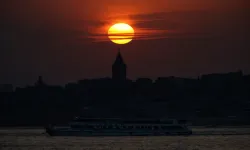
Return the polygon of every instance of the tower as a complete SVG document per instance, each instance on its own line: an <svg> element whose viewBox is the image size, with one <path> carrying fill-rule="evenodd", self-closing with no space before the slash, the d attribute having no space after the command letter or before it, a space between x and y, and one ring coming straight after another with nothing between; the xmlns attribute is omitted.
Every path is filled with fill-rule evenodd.
<svg viewBox="0 0 250 150"><path fill-rule="evenodd" d="M42 76L39 76L37 82L34 84L37 86L44 86L45 84L43 80Z"/></svg>
<svg viewBox="0 0 250 150"><path fill-rule="evenodd" d="M126 80L126 68L127 68L125 63L124 62L120 52L120 50L119 48L118 53L114 62L112 66L112 79L119 81L123 81Z"/></svg>

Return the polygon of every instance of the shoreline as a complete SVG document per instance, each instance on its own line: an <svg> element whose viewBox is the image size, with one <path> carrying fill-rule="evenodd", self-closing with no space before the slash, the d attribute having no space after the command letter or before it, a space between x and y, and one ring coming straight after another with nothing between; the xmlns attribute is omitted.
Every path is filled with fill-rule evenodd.
<svg viewBox="0 0 250 150"><path fill-rule="evenodd" d="M191 127L190 127L193 133L194 134L188 136L228 136L245 135L250 136L250 126L243 126L237 127L233 126L215 127L209 127L209 128L202 126L193 126ZM0 127L0 136L36 136L45 135L46 133L44 128L42 127ZM91 136L94 137L96 136Z"/></svg>
<svg viewBox="0 0 250 150"><path fill-rule="evenodd" d="M234 125L230 126L226 125L210 126L209 125L205 126L186 126L190 128L203 129L210 129L214 128L212 129L219 128L217 129L222 128L240 128L238 129L245 128L250 128L250 125ZM0 126L0 130L5 129L44 129L45 126ZM60 127L65 127L63 126L57 125ZM65 126L66 128L66 125Z"/></svg>

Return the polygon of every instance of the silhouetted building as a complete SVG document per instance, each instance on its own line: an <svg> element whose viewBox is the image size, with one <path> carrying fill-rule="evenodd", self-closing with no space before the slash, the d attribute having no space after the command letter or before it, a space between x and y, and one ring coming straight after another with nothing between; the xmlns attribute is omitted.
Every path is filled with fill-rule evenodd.
<svg viewBox="0 0 250 150"><path fill-rule="evenodd" d="M127 80L126 79L126 69L127 67L123 60L122 56L121 55L120 50L119 50L115 61L112 66L112 79L119 81Z"/></svg>
<svg viewBox="0 0 250 150"><path fill-rule="evenodd" d="M40 77L39 75L37 82L36 81L35 86L45 86L46 85L43 80L41 75Z"/></svg>
<svg viewBox="0 0 250 150"><path fill-rule="evenodd" d="M13 92L13 88L12 84L0 84L0 92Z"/></svg>

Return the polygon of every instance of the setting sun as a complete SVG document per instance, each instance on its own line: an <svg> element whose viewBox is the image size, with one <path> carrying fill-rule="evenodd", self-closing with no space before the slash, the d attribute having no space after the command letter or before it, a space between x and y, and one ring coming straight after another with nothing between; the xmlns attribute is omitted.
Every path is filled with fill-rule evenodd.
<svg viewBox="0 0 250 150"><path fill-rule="evenodd" d="M111 41L117 44L124 44L129 43L132 39L134 35L134 30L130 25L123 23L119 23L115 24L109 28L108 32L108 36Z"/></svg>

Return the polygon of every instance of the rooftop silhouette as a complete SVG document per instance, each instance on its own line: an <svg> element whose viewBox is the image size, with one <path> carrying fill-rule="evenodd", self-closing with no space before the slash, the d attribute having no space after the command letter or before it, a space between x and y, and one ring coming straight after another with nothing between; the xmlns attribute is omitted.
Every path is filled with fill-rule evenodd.
<svg viewBox="0 0 250 150"><path fill-rule="evenodd" d="M177 77L160 77L154 81L148 78L139 78L134 81L127 79L126 73L127 67L119 49L112 67L112 78L88 79L76 81L75 83L68 83L63 87L55 85L49 85L40 75L33 86L29 86L20 88L13 89L11 85L2 85L0 89L0 103L3 108L0 113L1 125L42 125L50 123L61 123L66 122L75 116L96 117L103 118L107 117L128 118L160 118L169 117L188 120L197 125L206 124L250 124L250 95L248 91L250 90L250 75L245 75L240 71L225 73L214 73L200 76L196 79L183 78Z"/></svg>
<svg viewBox="0 0 250 150"><path fill-rule="evenodd" d="M112 67L112 79L116 80L120 80L121 81L126 80L126 71L127 67L123 59L121 54L120 49L118 49L118 53Z"/></svg>

